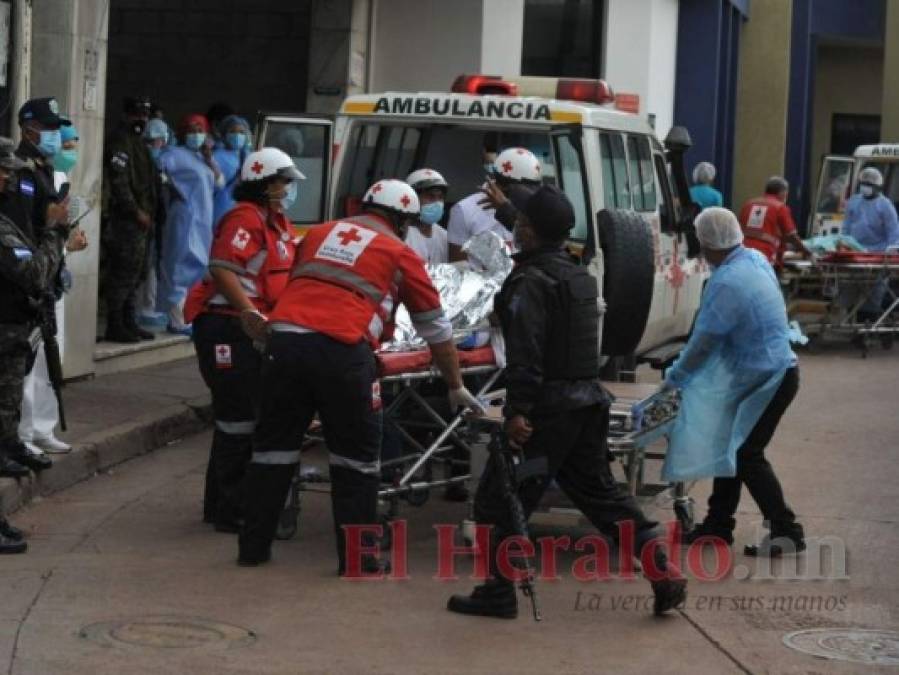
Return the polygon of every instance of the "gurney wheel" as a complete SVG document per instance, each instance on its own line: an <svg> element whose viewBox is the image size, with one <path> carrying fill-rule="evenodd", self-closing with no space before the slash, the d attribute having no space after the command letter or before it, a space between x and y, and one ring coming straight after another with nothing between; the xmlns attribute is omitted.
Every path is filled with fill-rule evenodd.
<svg viewBox="0 0 899 675"><path fill-rule="evenodd" d="M694 510L692 500L686 500L684 501L678 501L674 503L674 509L675 515L680 523L683 532L688 532L694 527Z"/></svg>
<svg viewBox="0 0 899 675"><path fill-rule="evenodd" d="M408 492L403 496L410 505L418 507L423 506L428 500L430 495L430 491L426 489L416 490Z"/></svg>
<svg viewBox="0 0 899 675"><path fill-rule="evenodd" d="M285 509L280 513L277 529L274 537L279 540L289 540L296 536L298 529L299 509Z"/></svg>

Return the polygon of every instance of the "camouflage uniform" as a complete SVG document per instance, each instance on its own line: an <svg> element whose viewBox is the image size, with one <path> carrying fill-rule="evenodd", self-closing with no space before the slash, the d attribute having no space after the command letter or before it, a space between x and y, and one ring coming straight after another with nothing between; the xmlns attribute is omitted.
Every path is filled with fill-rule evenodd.
<svg viewBox="0 0 899 675"><path fill-rule="evenodd" d="M122 125L107 141L106 175L105 180L108 201L103 238L106 272L104 287L107 311L111 317L117 312L126 314L128 324L132 316L135 291L147 273L147 247L154 228L145 229L137 220L138 210L144 211L154 223L158 197L157 190L158 173L151 155L141 136L133 132L130 126Z"/></svg>
<svg viewBox="0 0 899 675"><path fill-rule="evenodd" d="M62 258L64 245L68 235L67 228L63 226L45 227L31 239L11 220L0 212L0 277L3 282L0 286L0 451L8 456L19 449L18 429L23 391L23 382L27 373L32 353L29 337L37 321L38 308L49 290Z"/></svg>

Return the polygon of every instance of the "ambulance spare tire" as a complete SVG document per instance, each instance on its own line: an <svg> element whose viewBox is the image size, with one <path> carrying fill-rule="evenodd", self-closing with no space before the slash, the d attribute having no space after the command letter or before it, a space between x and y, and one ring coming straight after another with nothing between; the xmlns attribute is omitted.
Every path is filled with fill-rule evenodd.
<svg viewBox="0 0 899 675"><path fill-rule="evenodd" d="M625 356L633 353L641 340L649 315L653 295L655 270L653 240L650 224L635 212L619 210L603 210L598 213L598 233L604 258L604 278L603 295L607 306L603 326L602 353L609 356Z"/></svg>

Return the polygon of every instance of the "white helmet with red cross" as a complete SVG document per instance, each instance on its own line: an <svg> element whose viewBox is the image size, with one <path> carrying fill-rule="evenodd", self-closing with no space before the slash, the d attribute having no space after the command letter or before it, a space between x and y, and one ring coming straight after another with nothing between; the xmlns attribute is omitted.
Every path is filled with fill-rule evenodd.
<svg viewBox="0 0 899 675"><path fill-rule="evenodd" d="M406 181L416 192L436 188L441 189L445 195L448 190L448 184L442 175L435 170L428 168L422 168L411 173L407 176Z"/></svg>
<svg viewBox="0 0 899 675"><path fill-rule="evenodd" d="M418 196L411 186L399 179L382 179L371 186L365 194L362 201L364 205L374 205L399 214L418 216L420 212L420 204Z"/></svg>
<svg viewBox="0 0 899 675"><path fill-rule="evenodd" d="M523 147L513 147L505 150L498 155L494 162L494 173L498 178L510 181L537 184L541 183L541 165L535 154Z"/></svg>
<svg viewBox="0 0 899 675"><path fill-rule="evenodd" d="M267 147L249 154L244 161L241 171L241 181L253 181L262 180L274 176L278 176L292 180L305 179L305 175L298 170L289 156L279 148Z"/></svg>

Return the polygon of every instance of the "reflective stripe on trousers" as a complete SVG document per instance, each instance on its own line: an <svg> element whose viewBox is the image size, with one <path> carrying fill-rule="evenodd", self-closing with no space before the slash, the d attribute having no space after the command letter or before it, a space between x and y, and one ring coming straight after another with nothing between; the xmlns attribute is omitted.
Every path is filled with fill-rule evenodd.
<svg viewBox="0 0 899 675"><path fill-rule="evenodd" d="M237 421L233 421L215 420L215 425L216 429L227 434L238 435L251 435L255 429L256 424L255 420Z"/></svg>

